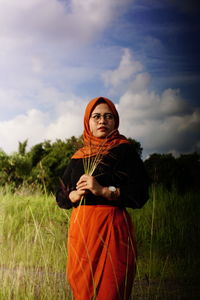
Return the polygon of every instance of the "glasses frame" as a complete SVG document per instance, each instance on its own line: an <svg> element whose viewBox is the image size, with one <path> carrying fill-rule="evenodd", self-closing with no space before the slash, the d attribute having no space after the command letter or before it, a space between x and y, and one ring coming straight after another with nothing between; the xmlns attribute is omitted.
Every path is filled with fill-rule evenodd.
<svg viewBox="0 0 200 300"><path fill-rule="evenodd" d="M111 121L114 120L114 115L111 113L106 113L102 114L98 113L93 113L95 114L92 114L90 118L96 122L99 122L103 116L103 119L107 121Z"/></svg>

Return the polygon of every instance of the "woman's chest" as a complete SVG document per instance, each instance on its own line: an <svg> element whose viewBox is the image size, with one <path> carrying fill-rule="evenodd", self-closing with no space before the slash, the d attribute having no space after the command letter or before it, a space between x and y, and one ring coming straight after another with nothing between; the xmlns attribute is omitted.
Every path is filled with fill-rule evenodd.
<svg viewBox="0 0 200 300"><path fill-rule="evenodd" d="M119 157L114 156L112 157L105 156L104 158L95 163L95 160L90 159L90 158L86 160L85 158L85 161L81 159L77 160L72 169L71 178L71 182L73 187L75 187L77 182L79 179L84 173L89 174L92 169L93 169L93 173L90 175L94 176L99 183L100 184L104 186L113 185L113 184L117 185L122 183L126 178L127 177L123 169L123 164Z"/></svg>

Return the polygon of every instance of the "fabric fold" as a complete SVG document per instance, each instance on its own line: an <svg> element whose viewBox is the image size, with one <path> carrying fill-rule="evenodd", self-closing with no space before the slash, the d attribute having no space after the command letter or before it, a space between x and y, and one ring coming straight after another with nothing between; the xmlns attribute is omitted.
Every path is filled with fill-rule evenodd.
<svg viewBox="0 0 200 300"><path fill-rule="evenodd" d="M88 300L92 299L103 300L107 299L112 300L128 299L132 288L135 271L136 251L136 245L134 235L132 231L132 224L129 216L124 209L116 207L99 205L94 207L87 205L77 208L73 208L68 235L68 249L67 278L73 291L75 300ZM76 215L79 208L78 217L76 220Z"/></svg>

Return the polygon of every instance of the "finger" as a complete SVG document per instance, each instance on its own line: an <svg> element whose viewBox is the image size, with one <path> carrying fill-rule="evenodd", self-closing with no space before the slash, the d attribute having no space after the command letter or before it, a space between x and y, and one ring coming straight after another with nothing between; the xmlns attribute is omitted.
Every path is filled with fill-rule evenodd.
<svg viewBox="0 0 200 300"><path fill-rule="evenodd" d="M79 180L83 180L84 181L88 180L91 176L87 174L83 174L80 178Z"/></svg>
<svg viewBox="0 0 200 300"><path fill-rule="evenodd" d="M79 183L78 181L76 185L79 186L86 186L87 182L85 181L80 181Z"/></svg>
<svg viewBox="0 0 200 300"><path fill-rule="evenodd" d="M83 176L85 175L81 176L77 183L78 184L80 184L87 181L87 177L85 177Z"/></svg>
<svg viewBox="0 0 200 300"><path fill-rule="evenodd" d="M82 187L83 188L78 188L77 190L78 192L82 192L86 190L86 189Z"/></svg>
<svg viewBox="0 0 200 300"><path fill-rule="evenodd" d="M77 186L81 184L83 182L80 178L76 184Z"/></svg>
<svg viewBox="0 0 200 300"><path fill-rule="evenodd" d="M85 195L87 193L86 190L77 190L78 195L81 196Z"/></svg>
<svg viewBox="0 0 200 300"><path fill-rule="evenodd" d="M79 181L84 181L85 179L85 174L83 174L79 179Z"/></svg>

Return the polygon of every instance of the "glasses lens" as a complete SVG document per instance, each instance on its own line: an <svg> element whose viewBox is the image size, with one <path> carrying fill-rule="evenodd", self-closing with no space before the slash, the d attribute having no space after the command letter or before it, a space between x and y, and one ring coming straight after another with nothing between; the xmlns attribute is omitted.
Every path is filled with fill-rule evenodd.
<svg viewBox="0 0 200 300"><path fill-rule="evenodd" d="M101 118L102 117L106 120L110 120L114 119L114 116L110 113L106 113L103 115L96 113L94 114L90 117L96 121L99 121Z"/></svg>

